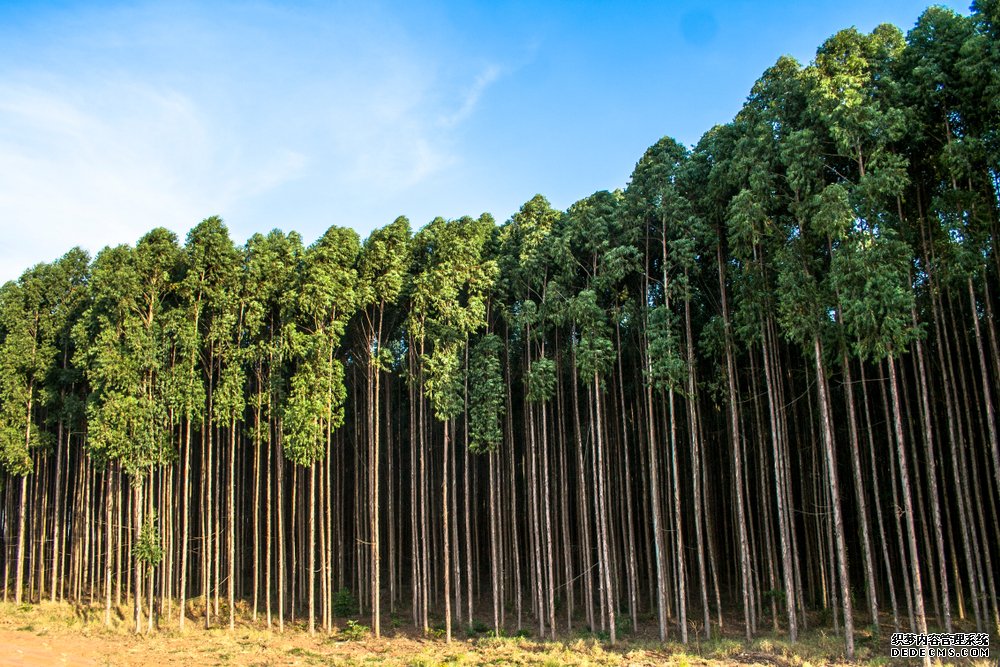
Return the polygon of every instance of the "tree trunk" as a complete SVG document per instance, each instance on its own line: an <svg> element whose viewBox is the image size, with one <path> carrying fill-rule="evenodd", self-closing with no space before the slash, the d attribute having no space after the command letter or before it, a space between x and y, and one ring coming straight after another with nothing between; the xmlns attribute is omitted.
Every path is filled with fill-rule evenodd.
<svg viewBox="0 0 1000 667"><path fill-rule="evenodd" d="M449 450L450 440L449 426L450 420L446 419L443 423L444 431L443 443L442 490L443 552L444 558L443 562L445 619L446 642L450 644L452 636L450 586L451 582L449 538L448 477Z"/></svg>
<svg viewBox="0 0 1000 667"><path fill-rule="evenodd" d="M840 494L837 476L832 419L825 370L822 358L823 352L818 334L813 338L813 351L815 360L820 408L821 430L827 464L830 498L833 509L833 523L836 546L836 559L840 585L840 594L843 607L846 650L848 659L854 659L854 636L853 615L846 547L841 510Z"/></svg>

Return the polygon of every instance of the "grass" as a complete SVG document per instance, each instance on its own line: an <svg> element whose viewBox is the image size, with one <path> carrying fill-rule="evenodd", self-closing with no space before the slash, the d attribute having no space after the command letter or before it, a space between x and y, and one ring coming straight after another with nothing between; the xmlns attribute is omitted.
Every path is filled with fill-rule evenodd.
<svg viewBox="0 0 1000 667"><path fill-rule="evenodd" d="M28 655L27 663L56 662L60 653L99 664L165 667L188 664L251 665L454 665L595 666L638 665L711 666L735 664L793 667L846 664L875 666L889 664L882 641L877 641L866 628L858 632L856 662L844 662L842 638L821 629L805 632L794 645L778 634L762 634L748 644L733 636L717 637L707 642L692 632L689 645L680 645L672 628L671 640L663 644L637 632L627 636L611 647L600 633L568 634L555 641L540 641L524 636L494 636L491 629L479 623L457 627L468 631L451 643L406 633L403 628L385 628L392 637L374 638L368 627L355 620L338 621L334 634L328 635L320 628L313 637L297 622L282 634L265 628L262 619L255 624L243 608L235 630L230 632L224 618L221 626L205 630L200 618L191 618L183 632L172 622L150 635L133 635L130 609L114 610L111 627L104 627L104 606L86 607L54 602L19 606L0 603L0 646ZM190 610L204 609L204 601L195 601Z"/></svg>

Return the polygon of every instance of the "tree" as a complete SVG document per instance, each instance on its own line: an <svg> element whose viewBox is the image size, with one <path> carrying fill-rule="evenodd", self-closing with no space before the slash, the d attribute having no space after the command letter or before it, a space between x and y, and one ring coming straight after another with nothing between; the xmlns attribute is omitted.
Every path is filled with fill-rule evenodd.
<svg viewBox="0 0 1000 667"><path fill-rule="evenodd" d="M289 354L294 365L291 375L289 393L283 409L284 453L294 465L309 468L309 566L308 585L309 631L315 633L316 513L316 464L331 445L331 432L343 423L345 391L343 364L336 355L348 321L356 308L358 279L355 264L359 251L359 238L353 230L331 227L322 237L305 251L296 304L296 325L288 337Z"/></svg>
<svg viewBox="0 0 1000 667"><path fill-rule="evenodd" d="M367 357L367 384L369 391L367 398L370 417L368 428L369 440L369 464L371 468L369 483L369 506L372 555L371 559L373 632L377 638L381 635L381 579L379 499L380 495L380 391L382 374L390 369L392 359L390 350L385 345L387 310L393 306L400 297L407 267L408 245L411 235L409 221L404 217L398 217L392 224L374 231L366 240L358 260L358 304L363 323L363 352Z"/></svg>

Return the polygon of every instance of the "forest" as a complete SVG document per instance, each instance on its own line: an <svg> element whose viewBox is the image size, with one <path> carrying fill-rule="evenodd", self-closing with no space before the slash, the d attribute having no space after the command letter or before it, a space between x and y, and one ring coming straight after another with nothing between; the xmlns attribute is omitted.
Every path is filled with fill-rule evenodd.
<svg viewBox="0 0 1000 667"><path fill-rule="evenodd" d="M1000 347L996 314L1000 303L1000 1L977 0L968 16L931 6L906 34L892 25L842 30L823 42L808 66L784 56L761 75L732 122L711 128L691 149L664 137L642 154L624 190L596 192L559 212L538 194L500 225L489 215L430 221L415 231L403 216L361 240L353 229L334 226L313 243L277 229L236 244L219 217L203 219L182 240L163 227L93 257L75 248L0 287L0 513L4 602L71 601L130 616L135 631L247 623L328 633L344 616L366 620L375 636L396 627L449 640L467 626L552 639L584 628L612 643L637 631L685 643L733 631L747 639L774 630L790 639L817 625L837 632L850 659L861 627L875 633L974 630L999 634L1000 518Z"/></svg>

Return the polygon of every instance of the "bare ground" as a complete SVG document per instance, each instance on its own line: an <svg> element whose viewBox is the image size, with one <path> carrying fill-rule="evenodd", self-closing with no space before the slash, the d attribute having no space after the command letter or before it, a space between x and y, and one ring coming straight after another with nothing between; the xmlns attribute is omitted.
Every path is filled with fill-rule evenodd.
<svg viewBox="0 0 1000 667"><path fill-rule="evenodd" d="M292 627L280 634L247 621L230 631L227 626L205 630L194 618L182 632L175 628L159 630L144 636L129 632L128 610L118 610L110 629L103 626L103 610L60 603L18 606L0 603L0 667L11 665L101 665L159 667L198 665L509 665L635 665L715 666L728 665L795 667L850 664L841 659L841 639L817 632L792 647L778 639L761 638L749 646L734 640L722 639L699 645L662 644L644 639L629 639L612 648L594 638L570 638L554 642L540 642L524 638L465 638L446 644L443 640L409 636L398 629L389 631L394 636L375 639L362 631L354 635L343 628L329 636L322 632L312 637L300 627ZM873 649L863 653L859 664L890 664L881 650Z"/></svg>

